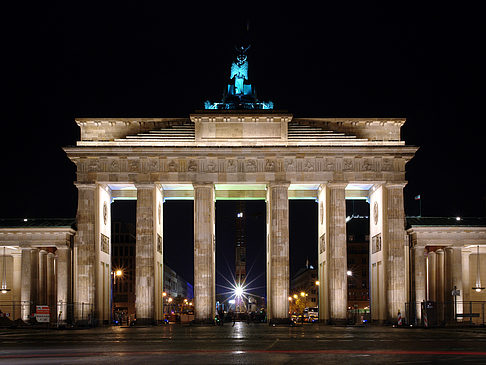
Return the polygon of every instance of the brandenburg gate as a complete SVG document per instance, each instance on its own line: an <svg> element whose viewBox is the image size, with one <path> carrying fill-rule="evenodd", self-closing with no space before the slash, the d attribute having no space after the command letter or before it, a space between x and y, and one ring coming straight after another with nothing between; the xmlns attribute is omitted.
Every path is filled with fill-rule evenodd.
<svg viewBox="0 0 486 365"><path fill-rule="evenodd" d="M215 200L229 198L265 198L267 212L266 251L267 273L267 311L269 320L275 322L288 319L289 270L289 198L315 199L318 203L318 263L320 320L330 323L345 321L347 306L346 218L345 198L367 198L370 203L370 265L372 318L381 321L392 320L408 299L408 243L405 230L403 191L405 184L405 165L415 154L417 147L406 146L400 138L400 129L406 120L390 118L294 118L292 114L273 109L272 103L258 102L247 81L247 57L234 61L227 93L222 103L206 103L206 109L192 114L187 118L81 118L76 120L81 130L81 140L74 146L64 149L77 168L78 210L73 256L73 301L93 304L97 319L108 321L110 317L111 229L110 204L113 199L136 199L136 323L154 323L162 320L163 262L163 203L165 199L194 199L194 287L195 319L200 322L214 321L215 312Z"/></svg>

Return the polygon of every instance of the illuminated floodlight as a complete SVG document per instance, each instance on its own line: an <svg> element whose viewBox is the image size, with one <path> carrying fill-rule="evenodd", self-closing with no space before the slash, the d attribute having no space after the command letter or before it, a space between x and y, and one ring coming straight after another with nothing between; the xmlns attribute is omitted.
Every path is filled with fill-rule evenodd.
<svg viewBox="0 0 486 365"><path fill-rule="evenodd" d="M243 287L242 287L238 285L237 285L234 290L235 296L238 297L244 296L243 295L244 291Z"/></svg>
<svg viewBox="0 0 486 365"><path fill-rule="evenodd" d="M347 271L347 276L352 276L352 271L350 270Z"/></svg>

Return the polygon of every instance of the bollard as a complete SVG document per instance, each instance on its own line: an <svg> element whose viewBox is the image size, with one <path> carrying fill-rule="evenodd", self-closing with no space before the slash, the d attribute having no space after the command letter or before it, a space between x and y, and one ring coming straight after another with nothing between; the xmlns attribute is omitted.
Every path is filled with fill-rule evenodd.
<svg viewBox="0 0 486 365"><path fill-rule="evenodd" d="M400 309L398 311L398 317L397 324L398 326L402 326L402 319Z"/></svg>

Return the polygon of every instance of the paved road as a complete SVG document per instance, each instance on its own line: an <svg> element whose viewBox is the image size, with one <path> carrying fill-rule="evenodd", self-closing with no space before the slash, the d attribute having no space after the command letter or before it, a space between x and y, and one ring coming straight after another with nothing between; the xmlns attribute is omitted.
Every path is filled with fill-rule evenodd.
<svg viewBox="0 0 486 365"><path fill-rule="evenodd" d="M110 327L79 330L50 330L10 329L0 330L0 363L17 364L95 364L99 363L128 364L275 364L317 363L336 364L389 363L404 364L461 363L486 364L486 329L429 329L378 327L338 327L315 325L307 325L300 327L270 327L264 324L253 324L237 323L234 327L227 323L224 327L204 327L173 325L141 328Z"/></svg>

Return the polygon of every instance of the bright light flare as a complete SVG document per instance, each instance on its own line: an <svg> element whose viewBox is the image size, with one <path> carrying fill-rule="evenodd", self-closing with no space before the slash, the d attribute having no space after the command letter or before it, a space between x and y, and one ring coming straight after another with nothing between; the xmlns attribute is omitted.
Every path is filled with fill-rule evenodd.
<svg viewBox="0 0 486 365"><path fill-rule="evenodd" d="M237 285L234 290L235 296L238 297L242 297L244 292L244 291L243 287L242 287L238 285Z"/></svg>

